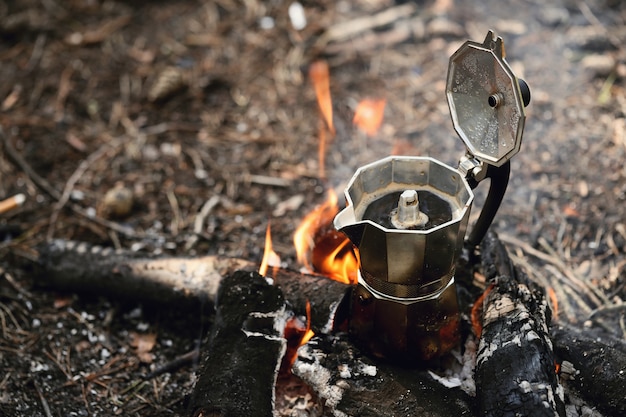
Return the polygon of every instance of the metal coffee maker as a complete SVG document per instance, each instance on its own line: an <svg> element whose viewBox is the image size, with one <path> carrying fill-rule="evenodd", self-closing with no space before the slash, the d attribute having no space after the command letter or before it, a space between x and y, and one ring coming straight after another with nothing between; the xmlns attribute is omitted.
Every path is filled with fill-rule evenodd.
<svg viewBox="0 0 626 417"><path fill-rule="evenodd" d="M446 353L459 342L459 315L455 282L455 264L465 244L472 246L480 243L493 219L503 197L509 178L510 160L520 149L525 119L524 108L531 99L527 84L516 77L505 59L503 41L489 31L483 43L467 41L450 57L446 93L454 128L467 147L467 153L460 159L458 168L454 168L430 157L388 157L359 168L350 181L345 192L347 207L335 216L334 225L352 241L359 260L358 284L353 291L350 310L349 332L357 344L375 356L412 363L425 363ZM468 238L465 237L474 195L472 191L486 177L491 178L489 191L482 211Z"/></svg>

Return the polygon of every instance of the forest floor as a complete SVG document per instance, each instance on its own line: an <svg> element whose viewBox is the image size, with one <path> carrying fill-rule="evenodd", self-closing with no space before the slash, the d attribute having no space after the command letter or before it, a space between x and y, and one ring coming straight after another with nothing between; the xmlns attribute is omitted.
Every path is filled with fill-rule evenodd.
<svg viewBox="0 0 626 417"><path fill-rule="evenodd" d="M554 292L559 304L558 320L582 326L603 326L625 338L626 278L626 5L621 1L598 0L522 1L511 4L494 0L394 2L390 0L302 1L307 23L301 27L289 14L291 1L49 1L29 0L0 4L0 121L5 143L0 145L0 200L21 193L27 197L22 207L0 215L0 414L9 416L86 415L158 416L182 414L195 377L193 366L144 381L142 375L193 349L210 325L210 318L134 303L40 289L26 264L37 256L36 246L55 237L152 254L199 255L218 254L261 262L267 225L270 221L274 248L286 266L299 269L291 236L305 214L326 199L329 188L340 194L357 167L390 154L429 155L455 167L465 148L453 130L445 95L448 57L466 40L482 41L490 28L504 39L508 60L516 74L529 83L532 93L521 152L512 159L512 175L506 197L493 225L516 261L531 277ZM307 69L317 60L328 62L336 134L328 139L323 175L319 163L320 114ZM377 132L367 135L351 124L357 104L364 98L386 99L383 124ZM123 187L133 196L130 211L118 209L104 196ZM193 227L204 206L208 210L198 230ZM470 225L480 212L480 195ZM308 415L293 409L290 415Z"/></svg>

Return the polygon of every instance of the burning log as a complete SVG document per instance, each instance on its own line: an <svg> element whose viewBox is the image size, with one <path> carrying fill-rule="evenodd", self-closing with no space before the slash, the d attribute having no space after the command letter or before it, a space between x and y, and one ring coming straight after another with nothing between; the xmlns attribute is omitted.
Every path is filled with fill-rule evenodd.
<svg viewBox="0 0 626 417"><path fill-rule="evenodd" d="M201 350L204 354L201 371L190 401L191 416L198 417L223 416L255 416L264 417L273 415L275 398L275 385L281 361L286 349L286 340L281 336L287 317L285 300L280 290L276 287L271 285L260 275L253 272L238 271L222 279L217 296L217 305L215 321L207 346Z"/></svg>
<svg viewBox="0 0 626 417"><path fill-rule="evenodd" d="M481 246L482 266L485 276L495 284L485 298L483 306L482 331L478 350L475 377L481 415L490 416L514 416L519 415L546 416L565 415L562 389L559 385L555 369L555 360L548 328L551 318L544 292L523 273L514 267L502 244L493 233L486 235Z"/></svg>

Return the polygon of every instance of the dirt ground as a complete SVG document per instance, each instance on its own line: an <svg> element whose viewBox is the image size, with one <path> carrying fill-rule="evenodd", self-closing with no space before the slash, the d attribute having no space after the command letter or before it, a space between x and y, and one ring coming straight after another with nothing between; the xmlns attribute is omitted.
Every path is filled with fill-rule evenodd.
<svg viewBox="0 0 626 417"><path fill-rule="evenodd" d="M97 415L157 416L182 414L195 377L193 365L144 381L141 376L193 349L210 325L210 313L187 314L142 305L140 295L134 304L38 288L28 263L36 257L35 247L51 238L72 239L151 254L220 254L261 262L266 225L271 221L274 248L286 266L298 269L291 237L301 218L334 188L340 193L356 167L390 154L429 155L455 166L465 149L452 128L444 91L449 56L467 39L482 41L490 27L504 38L509 63L532 90L522 151L513 159L511 183L494 225L516 262L559 299L558 319L582 326L601 326L625 338L626 222L626 50L626 4L615 0L518 1L513 5L495 0L394 2L390 0L302 1L307 25L296 29L289 15L290 1L81 1L27 0L0 3L0 123L8 145L0 146L0 200L19 193L27 195L23 207L0 215L0 416ZM320 117L307 69L318 58L328 61L336 131L326 155L326 178L320 178L318 156ZM386 98L385 121L379 132L369 137L351 125L355 107L362 98ZM105 197L110 190L129 189L134 199L129 213L119 212ZM193 226L203 207L211 209L197 231ZM315 410L299 411L294 405L290 415L314 415Z"/></svg>

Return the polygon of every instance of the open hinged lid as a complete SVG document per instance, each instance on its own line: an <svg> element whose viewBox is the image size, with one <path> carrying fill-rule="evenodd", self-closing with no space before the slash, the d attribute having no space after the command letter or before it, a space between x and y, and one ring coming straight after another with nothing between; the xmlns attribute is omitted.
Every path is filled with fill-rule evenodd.
<svg viewBox="0 0 626 417"><path fill-rule="evenodd" d="M483 43L467 41L451 56L448 71L446 91L448 103L455 131L461 138L471 154L478 159L493 166L501 166L520 150L525 119L525 100L520 89L520 83L505 59L504 45L501 37L496 38L493 32L489 31ZM529 99L529 91L527 95L526 104Z"/></svg>

